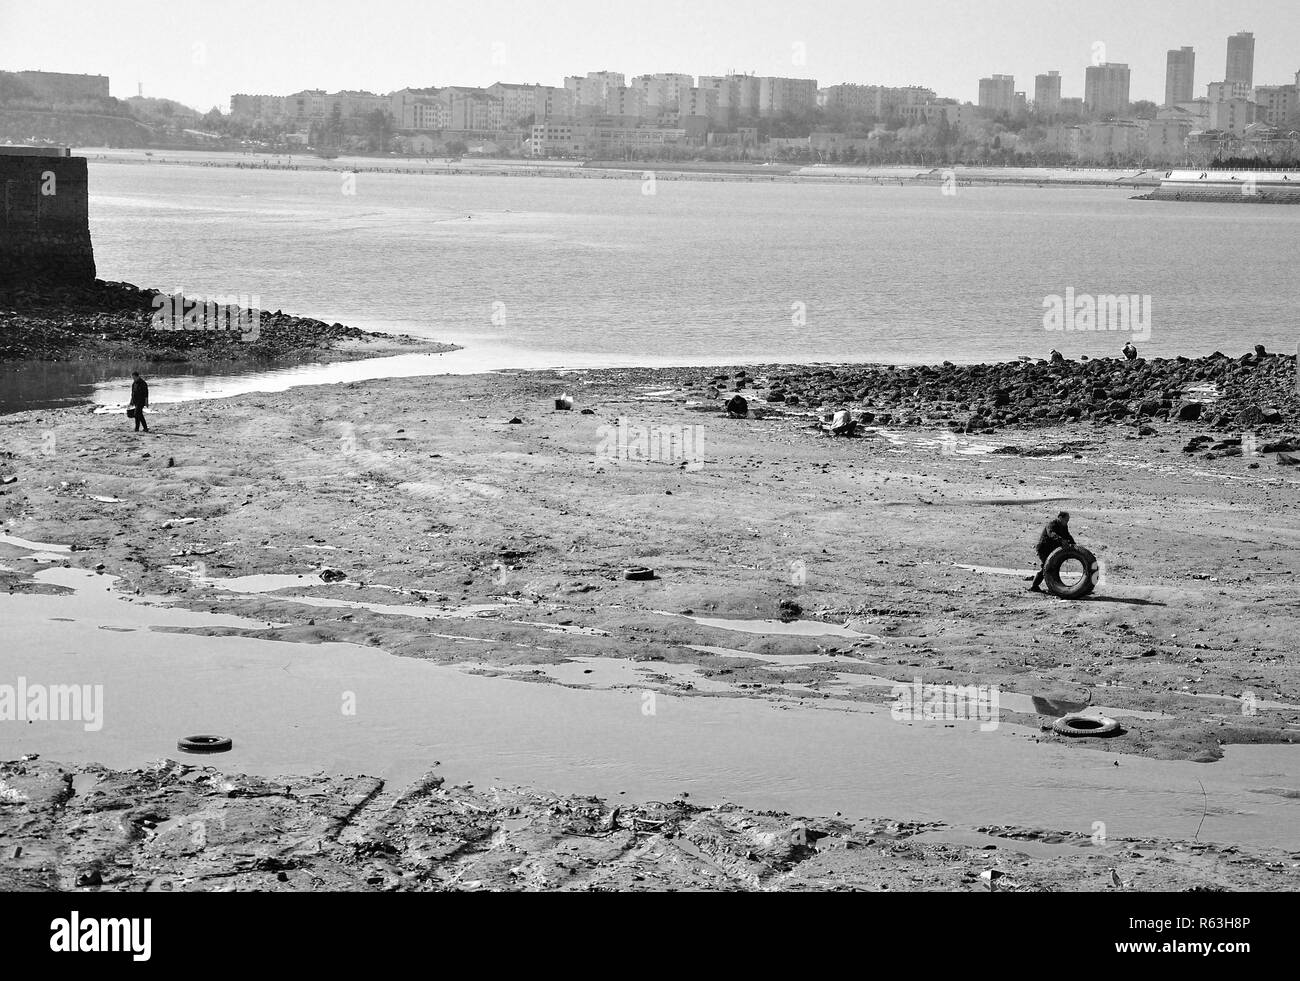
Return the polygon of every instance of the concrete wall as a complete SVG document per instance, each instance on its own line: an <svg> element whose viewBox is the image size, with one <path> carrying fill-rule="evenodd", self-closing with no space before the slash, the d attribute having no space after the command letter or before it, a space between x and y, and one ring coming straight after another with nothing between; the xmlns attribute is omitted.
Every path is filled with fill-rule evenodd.
<svg viewBox="0 0 1300 981"><path fill-rule="evenodd" d="M1280 171L1172 170L1163 178L1160 186L1151 193L1151 199L1159 200L1198 201L1228 203L1275 203L1300 204L1300 170Z"/></svg>
<svg viewBox="0 0 1300 981"><path fill-rule="evenodd" d="M38 282L86 286L95 280L95 265L88 223L88 188L87 165L85 158L10 152L0 146L0 287Z"/></svg>

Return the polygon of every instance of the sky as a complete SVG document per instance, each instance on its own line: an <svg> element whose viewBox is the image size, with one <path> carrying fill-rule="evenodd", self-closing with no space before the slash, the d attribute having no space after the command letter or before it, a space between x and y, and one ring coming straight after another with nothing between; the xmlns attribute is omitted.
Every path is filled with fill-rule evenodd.
<svg viewBox="0 0 1300 981"><path fill-rule="evenodd" d="M486 85L499 81L562 85L564 76L603 69L635 75L657 72L715 75L733 71L817 79L822 86L846 82L894 85L921 84L961 101L976 101L980 76L1015 74L1018 88L1033 97L1034 74L1061 70L1064 96L1083 96L1084 71L1095 55L1132 66L1132 98L1163 102L1166 50L1191 44L1197 50L1196 91L1224 76L1227 35L1246 29L1256 33L1256 84L1292 83L1300 66L1300 4L1293 0L772 0L668 0L646 5L595 0L368 0L362 4L315 0L0 0L0 70L40 70L109 75L112 95L169 97L200 109L228 108L231 93L286 95L307 88L367 90L382 93L409 86Z"/></svg>

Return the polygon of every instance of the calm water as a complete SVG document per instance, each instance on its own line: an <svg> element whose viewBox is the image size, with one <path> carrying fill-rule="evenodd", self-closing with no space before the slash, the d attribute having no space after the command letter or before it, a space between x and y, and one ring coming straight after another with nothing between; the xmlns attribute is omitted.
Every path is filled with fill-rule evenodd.
<svg viewBox="0 0 1300 981"><path fill-rule="evenodd" d="M396 329L484 348L501 345L551 361L693 363L848 360L910 362L1006 360L1060 349L1067 357L1113 355L1127 338L1119 334L1049 333L1042 326L1044 296L1066 292L1150 294L1153 302L1153 337L1138 346L1150 356L1247 351L1256 343L1293 351L1296 345L1292 259L1300 250L1300 209L1134 202L1127 191L1059 188L963 188L948 198L936 187L656 182L648 195L641 180L359 174L349 196L338 173L257 171L91 161L92 228L101 277L196 292L258 294L264 306L365 327Z"/></svg>
<svg viewBox="0 0 1300 981"><path fill-rule="evenodd" d="M52 759L131 767L176 754L175 741L187 733L214 732L234 738L234 752L204 761L230 772L373 774L403 785L442 760L442 775L479 784L520 783L552 791L666 800L684 792L703 804L723 800L803 814L887 815L967 826L996 822L1088 832L1102 813L1109 835L1187 838L1295 848L1298 840L1297 802L1284 794L1296 781L1294 746L1229 746L1226 760L1212 765L1128 757L1116 768L1112 755L1037 743L1035 730L1004 724L994 732L980 732L978 723L897 723L884 709L830 710L743 698L684 698L660 692L653 717L642 713L645 678L630 678L628 688L591 691L467 675L455 669L343 643L312 644L164 632L189 628L252 628L263 624L228 615L169 609L152 599L124 595L112 580L84 570L54 568L38 573L39 579L76 590L76 595L0 594L7 644L0 648L0 679L7 683L102 685L102 728L87 731L85 722L0 723L7 758L34 751ZM339 710L341 692L354 692L358 712L347 716ZM481 644L466 644L466 659L478 656ZM455 633L454 620L434 628Z"/></svg>
<svg viewBox="0 0 1300 981"><path fill-rule="evenodd" d="M366 328L405 332L465 345L453 354L225 374L206 368L169 367L153 372L151 396L158 403L380 377L521 368L855 361L912 363L1000 361L1061 351L1067 356L1116 356L1126 333L1050 333L1043 328L1044 297L1067 293L1150 295L1152 334L1138 346L1148 356L1297 348L1290 259L1300 252L1300 209L1147 203L1128 200L1131 191L1068 188L962 187L951 197L934 187L834 184L744 183L362 173L347 187L340 172L254 170L90 160L92 230L100 277L198 294L259 296L262 306ZM0 372L0 412L87 401L114 407L125 401L130 365L14 367Z"/></svg>

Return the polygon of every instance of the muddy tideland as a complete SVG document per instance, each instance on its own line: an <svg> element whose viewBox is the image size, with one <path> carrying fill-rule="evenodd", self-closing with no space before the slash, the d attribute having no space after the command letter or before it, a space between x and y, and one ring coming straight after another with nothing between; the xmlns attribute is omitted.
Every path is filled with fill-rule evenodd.
<svg viewBox="0 0 1300 981"><path fill-rule="evenodd" d="M145 435L121 415L68 407L2 416L0 591L0 887L30 889L623 889L1292 890L1300 886L1300 701L1295 359L1260 357L1186 363L994 366L998 385L975 393L967 369L791 369L540 372L391 379L169 404L160 391ZM1028 589L1039 528L1059 511L1099 561L1092 596L1071 602ZM197 733L230 738L228 753L189 757L176 742ZM856 412L856 436L829 436L820 413L843 406ZM743 418L722 408L738 392L750 402Z"/></svg>

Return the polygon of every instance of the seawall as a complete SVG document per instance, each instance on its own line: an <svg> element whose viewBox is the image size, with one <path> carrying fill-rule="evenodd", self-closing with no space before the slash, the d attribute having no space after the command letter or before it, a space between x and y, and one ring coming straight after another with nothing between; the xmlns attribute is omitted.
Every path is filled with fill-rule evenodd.
<svg viewBox="0 0 1300 981"><path fill-rule="evenodd" d="M55 148L15 147L0 146L0 286L11 286L37 282L70 285L88 285L95 281L96 272L88 220L88 179L86 158L69 156L69 151Z"/></svg>

